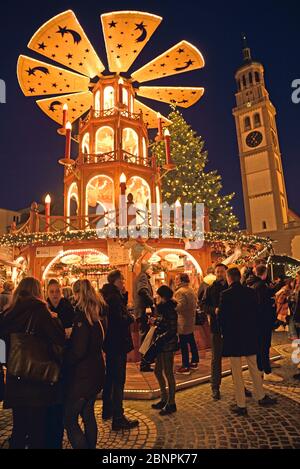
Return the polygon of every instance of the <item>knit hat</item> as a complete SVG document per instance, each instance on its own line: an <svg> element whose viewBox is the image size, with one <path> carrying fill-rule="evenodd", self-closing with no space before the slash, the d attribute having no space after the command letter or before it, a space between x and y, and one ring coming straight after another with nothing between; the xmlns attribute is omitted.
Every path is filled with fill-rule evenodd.
<svg viewBox="0 0 300 469"><path fill-rule="evenodd" d="M167 300L168 300L172 299L173 295L173 292L171 288L170 288L166 285L162 285L162 286L158 288L157 293L159 296Z"/></svg>

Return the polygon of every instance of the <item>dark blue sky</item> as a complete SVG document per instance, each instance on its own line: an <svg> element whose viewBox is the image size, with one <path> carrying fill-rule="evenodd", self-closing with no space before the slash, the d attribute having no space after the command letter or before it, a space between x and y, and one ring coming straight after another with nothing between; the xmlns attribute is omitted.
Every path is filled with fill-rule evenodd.
<svg viewBox="0 0 300 469"><path fill-rule="evenodd" d="M34 99L24 97L18 85L16 74L16 64L19 53L35 56L26 47L31 36L42 24L53 16L67 9L73 9L95 48L105 64L105 51L99 18L101 13L117 10L141 10L161 15L164 20L133 66L133 70L155 57L180 40L185 39L196 45L202 52L206 60L206 67L202 70L167 78L157 84L205 86L206 90L204 98L189 110L184 110L184 116L206 141L206 147L209 153L209 169L217 169L223 178L224 192L236 192L234 207L243 227L244 215L238 153L232 109L235 104L235 87L234 74L241 61L241 32L246 31L253 56L264 64L266 83L273 103L277 109L279 134L290 207L300 212L299 182L300 134L300 104L296 105L291 102L291 82L300 76L300 59L299 55L300 37L300 6L298 1L271 1L249 2L244 0L215 2L199 2L188 0L178 2L166 0L156 1L119 1L69 0L33 1L7 2L1 4L1 28L0 33L1 67L0 78L7 82L7 104L0 104L0 148L1 166L0 207L15 209L27 206L34 200L40 201L46 192L62 194L62 170L57 163L64 150L64 141L56 132L57 125L39 110ZM167 114L168 106L157 106L155 101L153 107Z"/></svg>

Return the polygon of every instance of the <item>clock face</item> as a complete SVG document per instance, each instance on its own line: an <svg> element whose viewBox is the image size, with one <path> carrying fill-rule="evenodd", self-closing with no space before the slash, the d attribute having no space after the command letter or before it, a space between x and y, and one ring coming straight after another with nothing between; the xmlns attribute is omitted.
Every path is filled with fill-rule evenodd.
<svg viewBox="0 0 300 469"><path fill-rule="evenodd" d="M257 131L252 131L254 132L249 133L246 139L246 143L248 147L254 148L260 145L263 139L263 136L261 132Z"/></svg>

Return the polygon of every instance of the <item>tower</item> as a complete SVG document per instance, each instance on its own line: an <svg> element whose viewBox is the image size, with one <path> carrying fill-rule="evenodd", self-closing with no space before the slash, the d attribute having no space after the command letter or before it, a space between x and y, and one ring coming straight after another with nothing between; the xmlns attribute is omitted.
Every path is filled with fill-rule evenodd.
<svg viewBox="0 0 300 469"><path fill-rule="evenodd" d="M160 203L160 188L156 181L156 172L155 161L148 156L148 129L141 113L134 108L134 93L131 80L115 75L101 77L92 89L93 103L88 114L79 120L79 133L78 137L79 153L74 166L65 168L65 217L70 219L74 218L81 221L83 229L91 225L91 216L96 214L96 208L100 204L104 212L118 207L122 182L126 188L126 194L132 194L134 201L138 204L149 206L153 202Z"/></svg>
<svg viewBox="0 0 300 469"><path fill-rule="evenodd" d="M264 79L264 68L262 64L252 59L251 52L245 36L243 36L243 63L237 71L235 77L237 85L236 106L232 111L235 118L240 160L247 231L254 234L259 233L272 233L283 230L289 223L287 199L276 120L276 110L269 98Z"/></svg>

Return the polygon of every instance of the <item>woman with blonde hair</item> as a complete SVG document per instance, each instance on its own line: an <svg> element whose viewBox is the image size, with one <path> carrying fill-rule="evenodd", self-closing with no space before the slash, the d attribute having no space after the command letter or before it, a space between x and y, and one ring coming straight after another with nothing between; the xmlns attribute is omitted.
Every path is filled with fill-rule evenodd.
<svg viewBox="0 0 300 469"><path fill-rule="evenodd" d="M57 385L13 375L7 372L4 402L4 408L11 408L13 416L13 428L10 443L10 449L42 449L46 447L47 418L47 408L55 402L57 389ZM63 346L65 342L65 335L63 327L58 320L52 317L46 303L42 298L42 291L40 282L33 277L23 278L15 291L9 309L0 315L0 337L6 341L7 356L9 358L11 335L18 333L34 332L34 336L49 344L49 348L54 345ZM26 351L34 355L35 349Z"/></svg>
<svg viewBox="0 0 300 469"><path fill-rule="evenodd" d="M88 280L80 280L76 306L74 324L67 353L66 366L67 385L66 392L65 425L70 443L74 449L95 449L98 430L94 410L94 406L97 395L103 388L105 372L105 368L102 349L105 333L105 316L106 304L101 294L97 292ZM84 432L80 426L78 420L81 415L84 425Z"/></svg>

